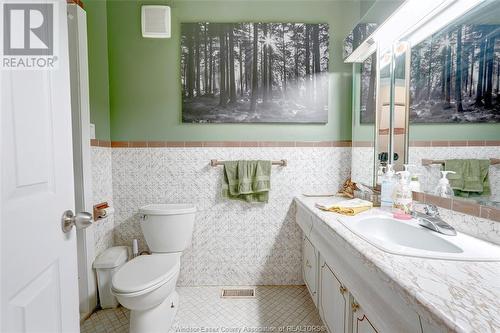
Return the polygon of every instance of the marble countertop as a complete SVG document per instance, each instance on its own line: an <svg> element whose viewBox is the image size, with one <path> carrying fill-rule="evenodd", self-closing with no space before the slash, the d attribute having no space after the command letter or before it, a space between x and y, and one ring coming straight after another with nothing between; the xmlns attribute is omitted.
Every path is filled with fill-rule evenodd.
<svg viewBox="0 0 500 333"><path fill-rule="evenodd" d="M317 216L361 255L374 265L377 273L385 280L390 281L390 287L395 291L422 316L430 318L437 324L447 331L462 332L500 332L500 262L478 262L454 261L413 257L391 254L378 249L353 233L337 220L343 216L335 213L321 211L314 206L315 202L334 201L333 197L329 199L299 196L296 201ZM360 214L372 214L368 211Z"/></svg>

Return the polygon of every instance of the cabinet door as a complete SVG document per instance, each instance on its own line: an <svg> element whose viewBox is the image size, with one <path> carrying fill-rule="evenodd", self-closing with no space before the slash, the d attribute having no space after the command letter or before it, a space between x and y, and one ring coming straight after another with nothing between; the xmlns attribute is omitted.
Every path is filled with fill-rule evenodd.
<svg viewBox="0 0 500 333"><path fill-rule="evenodd" d="M310 293L315 305L317 305L317 283L318 261L317 254L316 250L312 244L307 237L303 237L303 261L302 265L303 277L307 287L308 287Z"/></svg>
<svg viewBox="0 0 500 333"><path fill-rule="evenodd" d="M348 331L348 327L346 319L349 302L347 290L340 281L327 264L323 261L320 271L320 295L319 293L320 313L324 323L327 327L330 333L345 333Z"/></svg>
<svg viewBox="0 0 500 333"><path fill-rule="evenodd" d="M351 321L352 329L353 333L376 333L378 332L373 325L366 314L362 307L352 298L351 305Z"/></svg>

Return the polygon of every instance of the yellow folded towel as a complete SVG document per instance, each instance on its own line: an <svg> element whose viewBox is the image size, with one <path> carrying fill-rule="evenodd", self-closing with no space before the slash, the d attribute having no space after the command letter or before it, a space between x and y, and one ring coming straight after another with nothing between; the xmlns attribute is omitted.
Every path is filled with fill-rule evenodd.
<svg viewBox="0 0 500 333"><path fill-rule="evenodd" d="M370 209L374 206L372 202L360 199L352 199L350 200L346 200L330 204L325 204L315 203L316 207L322 210L327 211L334 212L340 214L349 216L353 216Z"/></svg>

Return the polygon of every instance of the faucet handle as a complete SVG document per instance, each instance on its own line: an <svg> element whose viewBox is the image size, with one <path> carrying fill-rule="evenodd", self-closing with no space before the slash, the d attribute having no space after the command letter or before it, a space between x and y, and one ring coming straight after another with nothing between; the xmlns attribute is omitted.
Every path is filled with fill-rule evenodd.
<svg viewBox="0 0 500 333"><path fill-rule="evenodd" d="M439 217L439 211L436 205L432 204L427 204L424 206L424 210L426 214L427 215L433 217Z"/></svg>

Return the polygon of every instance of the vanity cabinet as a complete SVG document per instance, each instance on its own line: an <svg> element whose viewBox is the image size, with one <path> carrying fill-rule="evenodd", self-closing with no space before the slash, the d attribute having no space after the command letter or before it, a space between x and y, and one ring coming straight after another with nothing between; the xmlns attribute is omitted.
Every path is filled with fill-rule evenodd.
<svg viewBox="0 0 500 333"><path fill-rule="evenodd" d="M307 237L303 236L303 244L302 249L303 253L302 268L303 278L315 305L317 306L318 284L318 255L317 251L310 241Z"/></svg>
<svg viewBox="0 0 500 333"><path fill-rule="evenodd" d="M303 259L302 264L303 278L313 300L329 333L434 333L440 331L420 318L418 314L397 294L387 285L387 281L373 274L372 269L367 269L364 261L361 256L355 255L342 238L328 224L306 207L298 205L296 219L304 234L302 240Z"/></svg>

